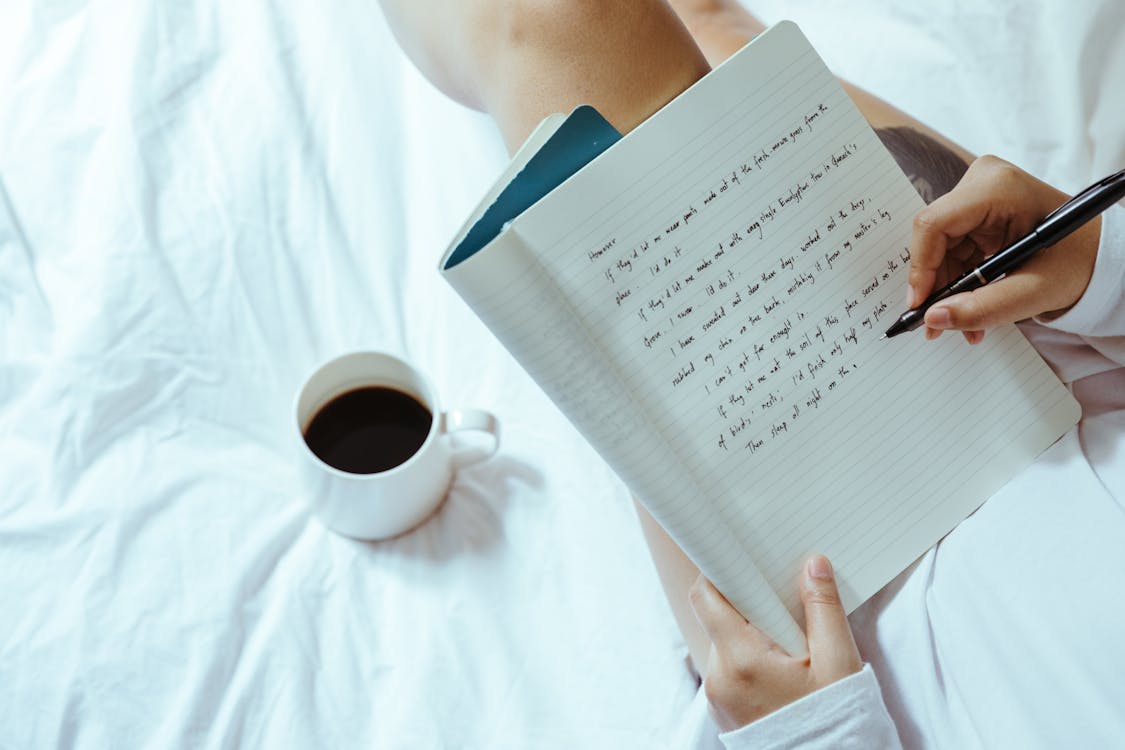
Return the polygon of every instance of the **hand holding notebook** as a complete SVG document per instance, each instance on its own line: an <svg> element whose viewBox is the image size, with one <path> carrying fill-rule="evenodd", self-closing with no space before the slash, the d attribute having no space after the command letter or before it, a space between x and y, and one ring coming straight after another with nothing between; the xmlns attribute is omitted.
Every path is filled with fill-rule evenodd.
<svg viewBox="0 0 1125 750"><path fill-rule="evenodd" d="M516 156L512 167L441 264L448 280L727 599L790 653L804 652L800 604L794 581L805 558L817 551L833 560L845 607L850 611L889 581L1077 421L1079 407L1017 330L1009 326L972 351L955 341L876 341L905 295L911 220L924 204L850 100L793 23L770 29L623 139L589 107L545 123Z"/></svg>

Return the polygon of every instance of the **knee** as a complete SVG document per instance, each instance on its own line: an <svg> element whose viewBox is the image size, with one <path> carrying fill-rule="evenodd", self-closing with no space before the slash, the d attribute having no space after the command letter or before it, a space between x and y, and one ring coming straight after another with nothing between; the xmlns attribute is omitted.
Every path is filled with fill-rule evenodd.
<svg viewBox="0 0 1125 750"><path fill-rule="evenodd" d="M487 0L482 4L489 7L489 12L483 13L478 28L479 35L478 46L485 53L532 47L541 49L545 47L558 47L598 33L609 25L618 23L633 0Z"/></svg>
<svg viewBox="0 0 1125 750"><path fill-rule="evenodd" d="M461 0L440 11L437 0L381 0L388 19L404 49L426 76L447 94L471 106L481 107L481 87L506 77L514 68L521 68L531 55L540 60L566 60L589 50L591 44L608 43L613 36L644 22L645 16L659 10L663 0Z"/></svg>

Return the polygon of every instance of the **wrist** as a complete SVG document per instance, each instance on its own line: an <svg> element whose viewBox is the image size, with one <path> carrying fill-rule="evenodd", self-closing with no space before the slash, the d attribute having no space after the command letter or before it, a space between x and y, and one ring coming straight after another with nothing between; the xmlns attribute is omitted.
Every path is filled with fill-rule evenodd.
<svg viewBox="0 0 1125 750"><path fill-rule="evenodd" d="M1102 232L1102 217L1098 216L1076 231L1053 250L1066 256L1066 279L1056 279L1062 299L1058 307L1041 313L1036 317L1042 321L1054 320L1065 314L1075 306L1084 295L1092 279L1098 255Z"/></svg>
<svg viewBox="0 0 1125 750"><path fill-rule="evenodd" d="M1036 316L1036 321L1056 329L1087 336L1113 336L1125 334L1125 315L1122 311L1123 289L1125 282L1125 207L1113 205L1098 220L1079 231L1096 232L1091 272L1073 304L1059 311Z"/></svg>
<svg viewBox="0 0 1125 750"><path fill-rule="evenodd" d="M893 723L886 710L875 674L868 664L861 671L828 685L757 720L732 731L721 733L718 738L728 750L761 749L773 750L801 746L807 742L823 747L837 746L895 748L900 747Z"/></svg>

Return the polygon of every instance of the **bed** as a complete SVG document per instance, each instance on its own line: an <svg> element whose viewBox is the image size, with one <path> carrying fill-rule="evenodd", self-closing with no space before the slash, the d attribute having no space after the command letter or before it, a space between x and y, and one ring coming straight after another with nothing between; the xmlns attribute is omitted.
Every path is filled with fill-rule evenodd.
<svg viewBox="0 0 1125 750"><path fill-rule="evenodd" d="M662 748L681 741L697 690L625 488L436 273L441 250L507 159L488 119L446 100L404 60L371 0L265 2L81 2L5 3L0 17L0 748L74 747ZM834 69L978 152L998 152L1069 191L1125 163L1125 6L1115 0L1039 4L808 2L793 7L773 0L752 5L765 21L796 20ZM461 472L442 511L418 531L388 543L362 543L331 534L310 517L296 484L292 414L294 393L310 370L338 353L366 347L402 354L430 375L446 403L491 409L504 429L499 456ZM902 605L889 617L867 607L855 617L862 646L887 674L884 685L908 746L984 745L1029 709L1016 698L994 701L992 726L974 724L976 692L915 668L914 629L965 623L946 608L912 620ZM1068 715L1045 710L1018 732L1045 742L1065 736ZM879 596L908 598L931 568L925 559ZM979 515L951 549L994 543ZM993 593L967 557L963 574L987 609ZM1051 658L1047 675L1084 685L1063 660ZM1103 522L1084 517L1083 534L1117 529L1110 511ZM1106 705L1106 737L1122 729L1111 703Z"/></svg>

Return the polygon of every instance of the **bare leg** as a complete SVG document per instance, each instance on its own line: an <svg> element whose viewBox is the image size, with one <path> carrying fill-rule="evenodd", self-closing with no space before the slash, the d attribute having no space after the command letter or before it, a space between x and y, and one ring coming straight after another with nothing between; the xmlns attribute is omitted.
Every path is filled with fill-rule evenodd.
<svg viewBox="0 0 1125 750"><path fill-rule="evenodd" d="M399 42L437 86L461 102L488 112L496 121L510 150L514 150L542 118L551 113L568 111L579 104L591 104L622 132L627 132L710 70L706 60L677 16L663 0L462 0L453 4L431 0L382 0Z"/></svg>
<svg viewBox="0 0 1125 750"><path fill-rule="evenodd" d="M402 47L437 87L464 104L488 112L496 121L510 150L514 150L544 116L585 103L593 105L622 132L627 132L735 51L764 28L734 0L655 0L468 0L440 4L435 0L381 0ZM950 190L967 168L969 154L884 101L844 82L845 88L927 202ZM699 570L640 505L636 506L641 524L676 620L698 668L706 665L710 643L691 611L687 593Z"/></svg>

